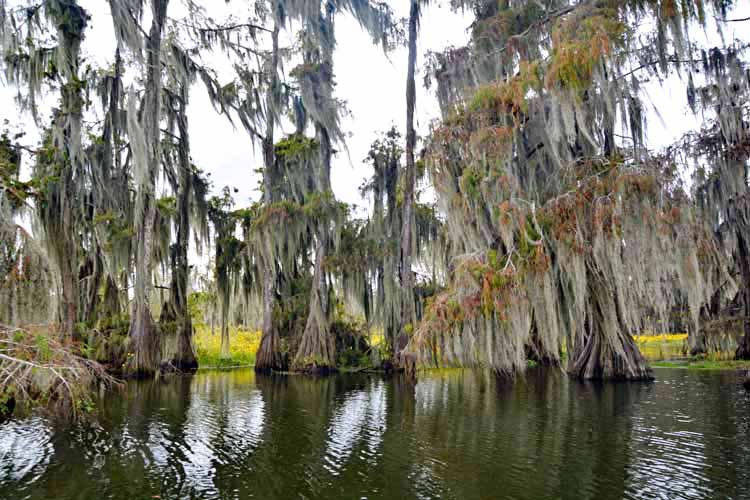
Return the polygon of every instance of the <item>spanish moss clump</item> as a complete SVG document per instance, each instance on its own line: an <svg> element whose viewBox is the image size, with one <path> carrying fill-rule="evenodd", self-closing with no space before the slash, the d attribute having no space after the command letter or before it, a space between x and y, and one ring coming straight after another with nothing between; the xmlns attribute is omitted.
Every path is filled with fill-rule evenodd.
<svg viewBox="0 0 750 500"><path fill-rule="evenodd" d="M45 323L49 321L55 310L54 297L48 292L56 285L45 251L28 232L15 222L16 218L28 211L28 201L36 194L32 183L18 181L21 159L19 152L5 132L0 137L0 324L11 325Z"/></svg>
<svg viewBox="0 0 750 500"><path fill-rule="evenodd" d="M41 324L49 322L53 317L55 310L54 297L48 292L56 286L46 255L33 238L21 227L10 224L0 223L0 282L0 324L12 325L27 324ZM11 216L3 214L6 220L12 220Z"/></svg>

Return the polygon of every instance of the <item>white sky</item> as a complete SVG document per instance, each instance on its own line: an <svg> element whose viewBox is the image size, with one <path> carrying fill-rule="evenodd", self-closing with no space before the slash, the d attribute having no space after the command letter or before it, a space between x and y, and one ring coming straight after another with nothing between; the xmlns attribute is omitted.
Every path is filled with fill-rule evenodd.
<svg viewBox="0 0 750 500"><path fill-rule="evenodd" d="M362 205L358 190L363 180L371 175L371 168L362 162L376 134L396 125L403 134L405 121L405 86L407 51L402 47L386 56L379 46L372 45L370 38L350 16L341 16L336 23L337 49L334 56L337 97L346 99L351 115L344 118L342 129L351 136L347 141L350 157L343 151L335 159L332 174L332 183L335 194L342 201ZM257 199L258 177L253 171L263 163L258 150L254 151L250 138L243 130L234 128L213 110L202 86L199 82L192 91L189 112L192 156L196 164L211 175L215 193L226 185L239 190L235 197L238 206L246 206L250 198ZM647 87L652 101L661 108L661 118L650 112L647 135L649 146L657 148L665 146L696 125L688 110L684 84L672 80L665 85L651 84ZM424 53L428 50L438 51L452 45L466 45L471 16L458 14L434 4L425 10L418 50L418 71L422 66ZM108 5L105 0L78 0L92 17L83 46L84 55L90 61L103 66L111 63L115 45ZM38 135L29 115L20 113L14 103L12 91L0 85L0 122L7 117L14 125L20 122L28 134L26 140L30 145L36 142ZM426 135L430 120L439 117L435 94L423 89L419 73L417 79L417 126L419 134ZM727 39L747 39L748 22L730 24L724 32ZM212 5L208 13L217 20L238 7L230 8L216 0L203 0L203 5ZM389 0L399 17L407 17L409 4L408 0ZM745 17L750 15L750 2L742 2L730 17ZM179 1L173 0L169 15L178 18L185 14ZM222 68L227 68L227 61L220 53L206 59ZM703 36L710 41L719 39L712 29ZM42 116L50 114L43 109ZM235 1L232 6L243 5Z"/></svg>
<svg viewBox="0 0 750 500"><path fill-rule="evenodd" d="M405 99L407 51L403 46L386 56L380 47L372 44L371 39L351 16L343 15L336 22L337 49L334 56L334 71L337 84L336 97L346 100L350 114L342 119L342 128L349 136L347 143L350 157L343 151L335 158L332 173L332 185L337 198L348 203L363 205L357 189L372 171L363 161L376 134L396 125L402 133L405 127ZM193 87L188 115L191 140L191 154L195 163L211 176L215 194L225 185L239 190L234 196L238 206L246 206L249 199L258 199L258 178L254 171L263 164L260 150L255 150L248 134L240 128L234 129L226 119L215 112L200 81ZM471 18L436 6L427 9L422 20L423 32L420 40L418 66L422 63L422 56L428 50L441 50L451 45L466 45ZM79 4L89 12L91 18L82 49L87 60L102 66L110 65L116 48L108 6L106 0L79 0ZM0 85L0 122L6 118L27 132L26 143L33 144L38 140L38 133L29 113L20 113L13 100L13 91ZM423 89L419 73L417 79L417 111L418 133L426 134L429 122L439 114L434 94ZM218 20L231 10L222 2L203 0L204 5L213 5L207 13ZM405 18L408 14L408 2L404 0L390 0L397 15ZM178 19L185 13L179 2L175 0L170 7L169 15ZM206 60L226 69L228 63L220 53ZM42 109L41 116L48 116L48 110ZM52 105L56 102L53 95L48 104ZM220 71L223 77L228 71Z"/></svg>

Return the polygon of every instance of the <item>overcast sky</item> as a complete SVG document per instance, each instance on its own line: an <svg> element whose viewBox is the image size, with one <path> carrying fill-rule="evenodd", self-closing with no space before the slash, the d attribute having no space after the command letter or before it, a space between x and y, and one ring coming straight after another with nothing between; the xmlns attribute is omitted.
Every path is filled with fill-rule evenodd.
<svg viewBox="0 0 750 500"><path fill-rule="evenodd" d="M346 100L351 114L344 117L342 129L349 135L347 142L349 156L343 151L335 158L332 173L332 183L335 194L342 201L362 205L358 190L364 178L371 175L371 169L362 162L377 133L396 125L403 132L405 125L405 99L407 50L402 47L386 56L381 47L372 44L371 39L350 15L341 15L336 22L336 36L338 44L334 57L336 97ZM235 197L238 206L248 205L249 199L258 199L256 169L262 165L261 151L255 151L247 133L241 129L234 129L226 119L214 112L202 84L194 85L188 114L191 139L191 152L194 162L211 176L215 193L226 185L239 190ZM445 8L433 6L427 9L422 20L423 32L420 38L418 67L422 62L426 50L441 50L451 45L466 45L471 17L452 12ZM79 4L91 14L91 19L83 46L84 58L101 66L106 66L111 63L115 48L111 17L107 3L103 0L79 0ZM7 118L14 124L20 121L28 134L25 141L32 144L38 140L38 134L29 114L20 114L14 103L12 91L0 86L0 120ZM423 89L419 73L417 79L418 131L423 134L427 132L430 120L438 117L437 103L433 93ZM203 5L213 5L207 12L216 19L222 19L232 9L215 0L204 0ZM392 0L391 4L399 17L408 16L408 1ZM222 68L227 68L227 59L218 54L205 59ZM177 0L170 5L170 16L180 17L185 13ZM56 95L48 100L50 105L55 103ZM47 109L40 116L48 116Z"/></svg>
<svg viewBox="0 0 750 500"><path fill-rule="evenodd" d="M350 135L347 143L350 155L341 152L335 159L332 174L333 189L339 200L362 205L357 189L372 170L362 161L377 133L396 125L403 132L405 120L405 103L406 49L402 47L386 56L379 46L372 45L370 38L349 15L337 18L336 29L337 47L334 58L334 69L337 83L336 96L347 101L351 115L343 119L343 130ZM195 163L211 175L216 193L225 185L238 189L235 199L239 206L247 205L249 200L258 198L258 180L253 171L262 164L259 152L254 152L249 136L242 130L236 130L213 110L201 84L196 84L192 92L189 120L192 154ZM688 114L684 85L676 81L666 85L654 83L648 86L650 97L662 110L661 116L649 113L648 143L653 147L662 147L672 142L696 123ZM459 14L433 4L427 8L421 23L418 68L422 66L424 53L428 50L438 51L452 45L459 46L466 44L472 16ZM78 0L92 17L83 48L84 56L91 62L103 66L110 64L115 45L109 8L105 0ZM0 119L8 118L12 123L22 122L29 133L26 141L33 144L38 136L29 116L19 113L13 101L12 92L0 85ZM419 73L417 106L418 132L425 135L431 120L439 116L434 92L423 89ZM211 16L219 20L233 10L239 13L236 1L231 8L216 0L202 0ZM729 39L740 38L747 39L746 31L750 23L731 23L724 35ZM407 0L389 0L399 17L407 17L409 4ZM228 68L226 58L217 53L205 60L221 68ZM750 2L741 2L732 17L750 16ZM174 0L170 8L170 15L178 18L185 14L180 1ZM713 29L702 36L714 41L719 39Z"/></svg>

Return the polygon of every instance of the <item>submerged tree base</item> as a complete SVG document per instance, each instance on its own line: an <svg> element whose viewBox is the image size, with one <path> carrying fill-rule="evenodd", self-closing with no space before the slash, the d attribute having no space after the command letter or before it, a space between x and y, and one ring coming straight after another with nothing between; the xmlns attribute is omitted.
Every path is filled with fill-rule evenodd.
<svg viewBox="0 0 750 500"><path fill-rule="evenodd" d="M582 380L617 380L646 381L654 379L653 372L645 359L640 352L634 340L629 335L618 335L621 345L621 349L616 349L610 344L603 341L600 335L591 335L585 342L583 346L573 352L568 364L568 373L572 376Z"/></svg>
<svg viewBox="0 0 750 500"><path fill-rule="evenodd" d="M194 333L192 323L189 317L181 318L171 303L164 303L159 320L159 327L161 335L161 348L162 358L159 369L163 373L176 372L192 372L197 370L198 363L192 339Z"/></svg>
<svg viewBox="0 0 750 500"><path fill-rule="evenodd" d="M160 342L159 327L153 320L148 306L135 307L132 317L129 334L130 340L128 358L125 369L125 376L132 378L149 378L154 376L160 366L161 348Z"/></svg>
<svg viewBox="0 0 750 500"><path fill-rule="evenodd" d="M193 359L192 361L186 360L174 359L168 362L163 362L159 369L163 373L177 372L186 373L191 373L197 371L199 366L197 360Z"/></svg>
<svg viewBox="0 0 750 500"><path fill-rule="evenodd" d="M275 371L287 371L289 363L287 357L280 352L280 338L277 331L275 329L262 335L260 345L257 352L256 357L255 369L256 373L260 373L269 374Z"/></svg>
<svg viewBox="0 0 750 500"><path fill-rule="evenodd" d="M744 388L749 391L750 391L750 370L748 370L745 375L743 383Z"/></svg>
<svg viewBox="0 0 750 500"><path fill-rule="evenodd" d="M750 360L750 340L747 336L743 336L736 350L735 355L735 359L742 360Z"/></svg>

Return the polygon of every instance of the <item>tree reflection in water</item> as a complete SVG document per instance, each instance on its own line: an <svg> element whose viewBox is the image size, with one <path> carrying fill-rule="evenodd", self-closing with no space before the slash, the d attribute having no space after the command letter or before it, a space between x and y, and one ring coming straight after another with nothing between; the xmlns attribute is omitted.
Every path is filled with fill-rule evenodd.
<svg viewBox="0 0 750 500"><path fill-rule="evenodd" d="M655 383L596 384L575 382L556 370L536 369L513 381L501 380L486 372L454 370L425 375L415 384L400 378L347 374L326 378L299 376L257 376L251 371L205 372L164 382L131 383L123 396L100 401L98 417L74 424L33 417L0 423L0 499L42 499L231 498L454 498L458 499L503 498L732 498L741 497L750 485L747 432L750 425L750 397L726 375L664 369Z"/></svg>

